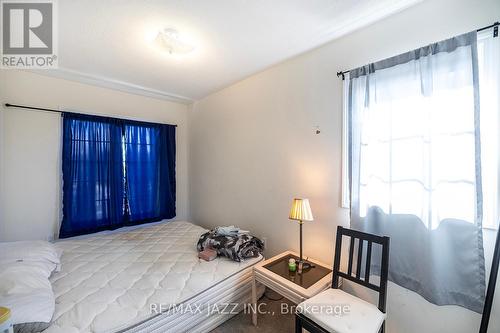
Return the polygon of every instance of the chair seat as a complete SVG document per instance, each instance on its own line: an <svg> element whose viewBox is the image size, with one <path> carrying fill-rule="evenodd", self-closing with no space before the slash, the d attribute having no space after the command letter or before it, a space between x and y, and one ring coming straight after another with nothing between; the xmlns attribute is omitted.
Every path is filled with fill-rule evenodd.
<svg viewBox="0 0 500 333"><path fill-rule="evenodd" d="M339 289L330 288L307 300L301 303L297 306L297 310L303 315L328 331L334 333L378 333L387 315L382 312L374 305L349 294ZM341 309L345 306L349 309L341 313Z"/></svg>

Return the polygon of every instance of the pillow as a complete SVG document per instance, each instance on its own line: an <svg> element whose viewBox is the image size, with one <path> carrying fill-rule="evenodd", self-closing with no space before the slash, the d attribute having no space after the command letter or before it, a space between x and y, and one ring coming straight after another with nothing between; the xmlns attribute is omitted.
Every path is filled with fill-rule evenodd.
<svg viewBox="0 0 500 333"><path fill-rule="evenodd" d="M23 261L3 264L0 273L0 305L11 309L11 320L13 324L38 322L49 323L53 315L55 308L55 297L50 282L48 278L50 274L48 263ZM54 266L56 264L50 263Z"/></svg>
<svg viewBox="0 0 500 333"><path fill-rule="evenodd" d="M55 299L49 279L50 275L60 264L61 251L52 244L46 241L20 241L16 242L0 242L0 305L7 307L11 310L11 320L14 325L18 324L37 323L37 327L44 323L50 323L55 309Z"/></svg>
<svg viewBox="0 0 500 333"><path fill-rule="evenodd" d="M0 264L10 263L18 261L30 261L37 262L41 261L48 262L58 265L60 264L61 251L56 248L53 244L42 240L37 240L35 241L27 241L5 242L0 242Z"/></svg>

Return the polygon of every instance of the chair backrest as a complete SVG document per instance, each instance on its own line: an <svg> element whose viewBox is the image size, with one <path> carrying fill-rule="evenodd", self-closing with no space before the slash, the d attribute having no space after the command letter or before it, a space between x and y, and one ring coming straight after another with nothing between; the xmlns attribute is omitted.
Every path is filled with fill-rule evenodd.
<svg viewBox="0 0 500 333"><path fill-rule="evenodd" d="M332 288L339 288L339 278L341 277L373 290L379 293L379 300L378 307L382 312L386 313L387 286L389 261L389 252L390 238L386 236L379 236L349 229L338 226L337 231L335 253L333 272ZM380 281L379 286L370 282L370 272L372 257L372 247L374 243L382 246ZM342 245L343 236L350 237L349 255L348 260L347 272L342 272L340 268ZM356 270L353 275L354 254L355 242L357 238L358 246L356 262ZM366 241L366 257L363 277L361 276L363 260L363 250Z"/></svg>

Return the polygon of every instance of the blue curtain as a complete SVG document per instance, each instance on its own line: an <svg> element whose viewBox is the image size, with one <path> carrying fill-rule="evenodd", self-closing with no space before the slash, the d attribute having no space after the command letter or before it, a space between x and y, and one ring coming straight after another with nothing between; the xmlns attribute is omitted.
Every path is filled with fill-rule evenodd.
<svg viewBox="0 0 500 333"><path fill-rule="evenodd" d="M175 126L167 125L133 122L127 121L124 125L125 168L126 172L127 223L135 224L171 218L175 216Z"/></svg>
<svg viewBox="0 0 500 333"><path fill-rule="evenodd" d="M69 113L64 113L63 121L63 218L60 230L60 238L86 234L108 229L118 228L123 225L124 179L121 143L122 129L117 119L98 117Z"/></svg>
<svg viewBox="0 0 500 333"><path fill-rule="evenodd" d="M175 203L175 126L132 121L70 113L63 113L63 217L59 237L63 238L118 228L127 225L132 225L172 218L176 216Z"/></svg>

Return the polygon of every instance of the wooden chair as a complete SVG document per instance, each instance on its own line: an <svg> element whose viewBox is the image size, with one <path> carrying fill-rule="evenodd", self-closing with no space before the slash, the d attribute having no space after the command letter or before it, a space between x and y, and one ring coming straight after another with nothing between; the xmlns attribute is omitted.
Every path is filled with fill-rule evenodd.
<svg viewBox="0 0 500 333"><path fill-rule="evenodd" d="M353 333L384 333L385 327L389 255L390 238L356 231L339 226L337 230L334 264L333 270L332 287L297 305L295 332L301 333L303 327L311 333L320 332ZM378 307L345 292L339 289L339 277L359 284L379 293ZM380 244L382 247L380 281L378 285L370 283L370 273L373 244ZM350 242L347 272L341 272L340 266L343 236L350 237ZM349 313L344 314L332 311L332 306L349 306ZM358 240L358 248L356 262L356 270L353 274L355 240ZM363 278L362 276L364 243L366 243L366 257Z"/></svg>

